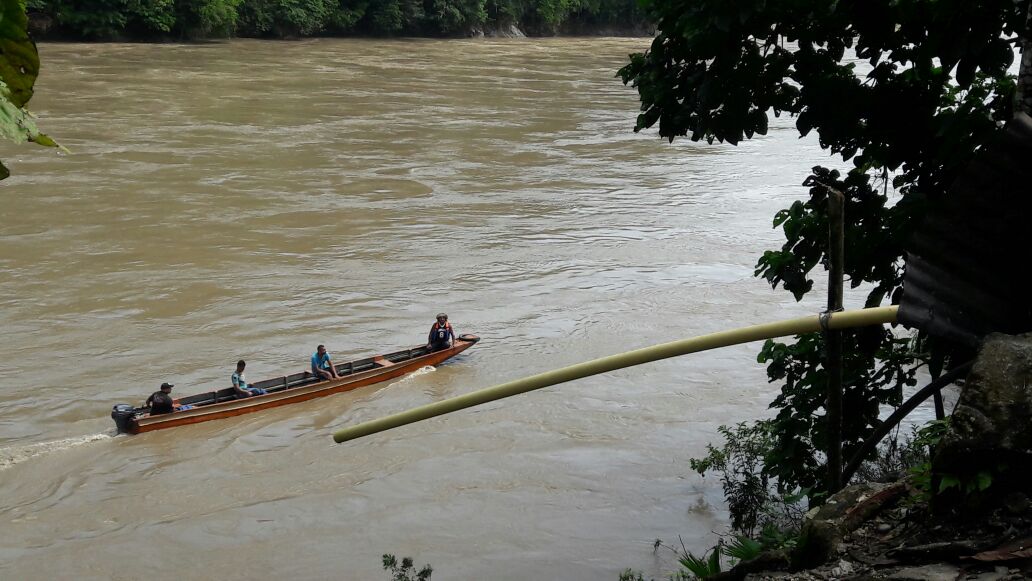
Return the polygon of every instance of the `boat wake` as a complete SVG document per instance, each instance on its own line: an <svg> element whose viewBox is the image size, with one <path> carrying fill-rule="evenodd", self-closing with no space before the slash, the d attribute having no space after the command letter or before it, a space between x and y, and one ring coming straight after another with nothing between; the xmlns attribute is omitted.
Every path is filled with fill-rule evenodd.
<svg viewBox="0 0 1032 581"><path fill-rule="evenodd" d="M51 453L69 449L102 440L112 439L114 435L101 433L27 445L15 446L0 449L0 471L4 470L28 460Z"/></svg>
<svg viewBox="0 0 1032 581"><path fill-rule="evenodd" d="M388 387L405 383L416 377L421 376L436 371L436 368L432 366L425 366L416 370L389 384Z"/></svg>

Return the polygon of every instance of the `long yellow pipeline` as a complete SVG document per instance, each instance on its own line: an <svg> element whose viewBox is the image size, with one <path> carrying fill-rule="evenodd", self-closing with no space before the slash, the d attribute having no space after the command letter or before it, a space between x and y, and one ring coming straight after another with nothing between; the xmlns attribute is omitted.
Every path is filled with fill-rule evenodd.
<svg viewBox="0 0 1032 581"><path fill-rule="evenodd" d="M820 331L819 315L798 318L741 328L675 341L602 358L512 381L353 426L335 432L334 441L339 443L433 417L545 387L615 370L671 357L754 341ZM827 324L829 329L841 329L896 322L897 306L891 306L838 312L829 316Z"/></svg>

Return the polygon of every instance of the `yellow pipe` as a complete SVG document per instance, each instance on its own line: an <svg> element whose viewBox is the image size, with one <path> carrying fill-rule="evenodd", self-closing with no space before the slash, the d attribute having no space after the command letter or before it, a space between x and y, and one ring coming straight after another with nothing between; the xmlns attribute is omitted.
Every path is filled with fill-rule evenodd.
<svg viewBox="0 0 1032 581"><path fill-rule="evenodd" d="M619 369L681 355L765 339L820 331L819 314L799 318L741 328L675 341L602 358L512 381L445 400L421 406L407 411L339 430L334 435L335 442L340 443L389 429L541 388ZM890 306L838 312L830 315L828 325L829 329L842 329L895 322L898 307Z"/></svg>

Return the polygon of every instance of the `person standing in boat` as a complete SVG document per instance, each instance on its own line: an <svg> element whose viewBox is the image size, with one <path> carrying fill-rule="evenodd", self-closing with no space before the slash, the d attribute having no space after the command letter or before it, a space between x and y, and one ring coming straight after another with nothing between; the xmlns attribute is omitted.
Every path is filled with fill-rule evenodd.
<svg viewBox="0 0 1032 581"><path fill-rule="evenodd" d="M451 347L454 340L454 333L452 327L448 321L448 317L446 313L441 313L436 316L436 321L432 326L429 335L427 348L431 351L439 351Z"/></svg>
<svg viewBox="0 0 1032 581"><path fill-rule="evenodd" d="M246 365L245 360L238 360L236 371L231 376L232 385L237 398L244 398L253 396L266 394L266 390L253 387L247 384L244 372Z"/></svg>
<svg viewBox="0 0 1032 581"><path fill-rule="evenodd" d="M326 380L332 379L336 379L340 377L324 345L318 345L316 353L314 353L311 359L311 371L312 375L318 378Z"/></svg>

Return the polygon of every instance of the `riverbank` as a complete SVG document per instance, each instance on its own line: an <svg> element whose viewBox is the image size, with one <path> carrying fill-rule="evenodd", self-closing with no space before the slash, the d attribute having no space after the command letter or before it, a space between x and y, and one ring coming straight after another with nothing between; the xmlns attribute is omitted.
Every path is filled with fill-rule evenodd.
<svg viewBox="0 0 1032 581"><path fill-rule="evenodd" d="M373 0L359 7L344 7L335 2L312 0L300 6L280 0L203 0L201 4L222 5L219 10L189 10L179 2L147 7L135 5L94 6L76 9L52 0L40 0L28 9L29 30L38 40L156 42L236 38L294 39L308 38L405 37L441 39L479 37L507 38L577 36L633 37L653 35L654 27L634 0L611 0L593 4L585 0L569 0L558 5L552 0L533 0L517 4L510 0L494 0L470 5L439 0L431 7L408 0Z"/></svg>
<svg viewBox="0 0 1032 581"><path fill-rule="evenodd" d="M850 486L834 496L806 521L801 547L790 555L784 552L766 553L713 577L714 581L760 581L787 579L803 581L888 579L898 581L953 581L959 579L982 581L1014 581L1028 578L1032 572L1029 544L1032 540L1032 513L1027 495L1019 492L1006 497L1000 506L971 515L935 513L910 480L888 483L866 483Z"/></svg>

